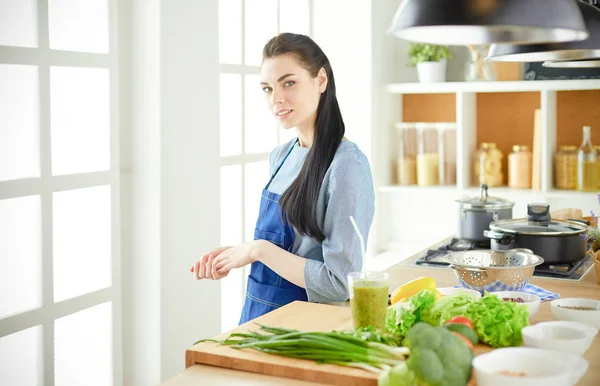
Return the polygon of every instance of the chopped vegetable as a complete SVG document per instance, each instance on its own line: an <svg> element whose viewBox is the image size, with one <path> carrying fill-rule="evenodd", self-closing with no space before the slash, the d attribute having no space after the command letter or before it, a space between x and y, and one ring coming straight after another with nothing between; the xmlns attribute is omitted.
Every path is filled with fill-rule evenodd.
<svg viewBox="0 0 600 386"><path fill-rule="evenodd" d="M403 340L409 330L413 325L421 320L421 314L422 310L433 305L435 301L435 292L430 290L423 290L410 298L405 302L396 303L388 308L386 316L386 331L391 334Z"/></svg>
<svg viewBox="0 0 600 386"><path fill-rule="evenodd" d="M524 303L524 300L522 298L518 297L516 298L504 297L503 299L504 301L508 301L518 303Z"/></svg>
<svg viewBox="0 0 600 386"><path fill-rule="evenodd" d="M459 316L452 318L445 323L448 324L462 324L469 327L471 329L473 329L473 326L470 320L469 319L462 316Z"/></svg>
<svg viewBox="0 0 600 386"><path fill-rule="evenodd" d="M249 348L267 353L296 358L313 360L319 363L325 363L356 367L375 372L394 366L403 362L409 353L408 349L404 347L394 347L379 342L386 340L374 330L360 330L356 332L303 332L295 330L259 325L261 332L253 331L246 333L234 333L224 340L215 342L238 349ZM215 341L208 339L197 342Z"/></svg>
<svg viewBox="0 0 600 386"><path fill-rule="evenodd" d="M474 355L467 343L443 327L433 327L425 323L416 323L408 332L405 342L410 351L410 356L406 363L402 363L380 373L378 380L378 386L465 386L471 378L472 367L471 363Z"/></svg>
<svg viewBox="0 0 600 386"><path fill-rule="evenodd" d="M520 346L522 343L521 329L528 325L528 310L527 306L511 302L506 302L496 296L486 293L481 299L469 305L467 311L464 315L473 321L475 330L481 341L495 348L511 346Z"/></svg>

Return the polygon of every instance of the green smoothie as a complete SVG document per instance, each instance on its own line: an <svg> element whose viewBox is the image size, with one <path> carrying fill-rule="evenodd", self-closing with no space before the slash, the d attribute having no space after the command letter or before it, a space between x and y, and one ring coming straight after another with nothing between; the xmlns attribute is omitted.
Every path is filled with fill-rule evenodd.
<svg viewBox="0 0 600 386"><path fill-rule="evenodd" d="M369 280L359 279L352 282L353 290L353 297L350 299L354 325L354 328L358 328L372 326L379 329L385 329L385 318L388 305L388 292L389 288L387 280Z"/></svg>

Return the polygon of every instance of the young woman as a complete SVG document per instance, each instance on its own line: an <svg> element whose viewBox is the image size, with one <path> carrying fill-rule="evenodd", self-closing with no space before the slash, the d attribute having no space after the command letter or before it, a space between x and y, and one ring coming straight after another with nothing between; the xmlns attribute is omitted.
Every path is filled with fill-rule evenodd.
<svg viewBox="0 0 600 386"><path fill-rule="evenodd" d="M204 255L191 269L197 279L222 279L233 269L251 264L246 297L240 320L241 324L295 300L322 302L346 301L349 297L347 274L362 269L361 246L348 216L353 216L362 234L367 238L374 215L374 191L368 160L355 144L344 139L345 127L337 100L333 73L328 58L314 41L307 36L287 33L273 37L264 47L260 86L264 93L268 108L284 129L296 129L297 138L274 149L270 155L270 178L263 190L253 241L235 246L218 248Z"/></svg>

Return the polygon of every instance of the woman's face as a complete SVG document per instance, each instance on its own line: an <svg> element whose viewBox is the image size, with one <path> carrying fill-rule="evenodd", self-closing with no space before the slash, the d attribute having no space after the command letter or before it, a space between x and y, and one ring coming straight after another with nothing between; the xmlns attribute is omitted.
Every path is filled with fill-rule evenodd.
<svg viewBox="0 0 600 386"><path fill-rule="evenodd" d="M281 126L286 129L296 127L301 128L309 126L313 127L320 96L325 91L327 80L325 70L321 69L317 77L313 78L309 71L305 69L293 55L285 54L264 60L261 69L261 81L260 86L264 93L269 110L276 118Z"/></svg>

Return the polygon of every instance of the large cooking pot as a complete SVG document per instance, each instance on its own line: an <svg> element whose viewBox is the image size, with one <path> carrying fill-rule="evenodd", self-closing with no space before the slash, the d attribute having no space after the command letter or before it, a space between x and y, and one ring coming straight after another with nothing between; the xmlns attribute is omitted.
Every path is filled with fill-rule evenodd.
<svg viewBox="0 0 600 386"><path fill-rule="evenodd" d="M549 204L529 204L526 219L503 220L495 221L490 224L490 230L484 232L485 236L491 238L491 250L503 250L517 248L524 248L532 250L534 254L541 256L546 264L563 264L576 262L584 258L587 252L587 242L586 235L588 228L586 224L573 220L565 221L551 220Z"/></svg>
<svg viewBox="0 0 600 386"><path fill-rule="evenodd" d="M489 229L490 222L505 219L512 219L512 209L515 202L500 198L488 196L488 185L482 184L479 197L472 197L456 200L458 204L457 229L457 235L458 239L488 243L489 239L484 236L483 232Z"/></svg>

